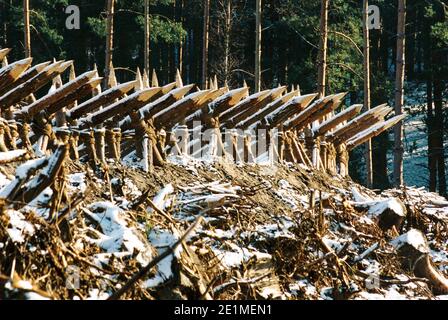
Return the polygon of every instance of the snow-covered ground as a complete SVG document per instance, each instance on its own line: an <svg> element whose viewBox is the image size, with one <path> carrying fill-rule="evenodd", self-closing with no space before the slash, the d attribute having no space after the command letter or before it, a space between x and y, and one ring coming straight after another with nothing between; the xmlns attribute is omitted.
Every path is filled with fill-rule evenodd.
<svg viewBox="0 0 448 320"><path fill-rule="evenodd" d="M405 91L405 106L404 110L408 115L404 122L404 148L405 150L403 162L404 183L409 186L428 187L428 179L429 175L427 154L428 150L428 144L426 126L425 120L426 116L426 88L424 84L417 86L414 84L407 84ZM392 182L393 162L393 146L388 153L388 168L390 179ZM394 138L392 128L390 131L389 139L393 144ZM390 105L393 106L393 101L389 101ZM446 148L448 144L444 144Z"/></svg>

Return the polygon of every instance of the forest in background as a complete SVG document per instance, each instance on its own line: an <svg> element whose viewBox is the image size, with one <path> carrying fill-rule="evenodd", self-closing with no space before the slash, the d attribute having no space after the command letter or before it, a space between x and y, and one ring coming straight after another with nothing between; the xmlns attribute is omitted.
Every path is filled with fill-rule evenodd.
<svg viewBox="0 0 448 320"><path fill-rule="evenodd" d="M239 86L245 81L254 89L255 57L256 1L212 0L197 1L193 0L150 1L150 51L149 68L156 70L161 84L172 81L178 68L185 82L201 85L216 74L220 85ZM429 175L427 187L446 196L446 177L444 144L448 126L445 108L447 97L448 39L447 1L433 0L407 1L405 33L405 102L413 87L427 88L425 96L420 102L426 127ZM321 3L317 1L266 1L262 2L261 18L262 30L261 53L261 89L284 85L299 85L303 93L317 92L317 83ZM100 70L105 70L107 2L103 1L30 0L31 49L35 64L50 59L74 59L77 73L91 69L95 63ZM362 1L330 0L328 12L327 93L349 91L347 104L363 103L363 52ZM369 3L380 8L381 28L370 30L370 70L372 106L387 102L394 106L398 5L397 1L373 1ZM134 79L136 67L144 68L144 1L117 0L115 4L113 62L119 82ZM12 61L24 57L22 1L0 0L0 46L13 48L10 57ZM393 142L386 133L373 140L373 187L383 189L391 186L392 182L387 171L387 154L394 149ZM363 183L365 169L362 150L357 149L351 156L351 177ZM80 7L81 21L79 30L70 30L65 27L67 15L64 10L69 4ZM203 58L205 25L208 29L208 54ZM204 61L207 67L204 79Z"/></svg>

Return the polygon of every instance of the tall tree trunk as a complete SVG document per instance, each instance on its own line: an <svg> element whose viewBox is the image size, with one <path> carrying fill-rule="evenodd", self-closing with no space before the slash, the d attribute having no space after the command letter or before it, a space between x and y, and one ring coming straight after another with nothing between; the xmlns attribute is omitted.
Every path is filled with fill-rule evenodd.
<svg viewBox="0 0 448 320"><path fill-rule="evenodd" d="M444 128L443 101L442 93L443 91L443 83L440 78L440 72L440 68L436 68L439 70L434 76L434 86L433 90L434 98L434 115L435 135L436 153L437 165L438 187L439 194L443 196L447 195L446 191L445 164L444 148L443 144ZM442 62L437 52L436 58L434 60L436 66L440 66Z"/></svg>
<svg viewBox="0 0 448 320"><path fill-rule="evenodd" d="M256 24L255 37L255 92L259 92L260 91L261 83L261 9L261 0L256 0L256 21L255 26Z"/></svg>
<svg viewBox="0 0 448 320"><path fill-rule="evenodd" d="M430 72L428 70L427 89L427 128L428 150L428 158L429 180L429 190L435 193L437 185L437 163L436 154L434 146L434 136L435 132L434 125L433 99L432 88L432 81Z"/></svg>
<svg viewBox="0 0 448 320"><path fill-rule="evenodd" d="M388 51L388 42L383 39L384 28L378 32L373 33L370 41L371 53L371 65L376 66L371 70L371 74L376 76L372 80L371 97L371 105L377 105L384 102L384 98L387 94L383 84L385 76L384 78L383 66L387 64L387 56L383 53ZM389 188L390 186L387 167L387 154L389 147L389 137L387 131L372 140L372 154L373 172L376 172L373 176L373 183L372 187L383 190Z"/></svg>
<svg viewBox="0 0 448 320"><path fill-rule="evenodd" d="M398 17L397 32L396 61L395 106L395 114L398 115L402 114L402 109L404 102L404 96L403 89L404 85L405 57L405 31L406 9L406 0L398 0ZM402 142L403 134L403 129L401 121L394 128L394 185L399 186L403 184L403 140Z"/></svg>
<svg viewBox="0 0 448 320"><path fill-rule="evenodd" d="M325 97L326 79L327 55L327 50L328 28L328 18L329 0L321 0L320 27L320 41L319 45L318 80L318 88L319 98Z"/></svg>
<svg viewBox="0 0 448 320"><path fill-rule="evenodd" d="M27 57L31 57L31 53L30 32L30 17L29 4L29 0L23 0L24 23L24 38L25 56Z"/></svg>
<svg viewBox="0 0 448 320"><path fill-rule="evenodd" d="M150 66L150 22L149 9L150 3L149 5L149 0L145 0L144 5L144 58L144 67L148 75L152 74L151 73Z"/></svg>
<svg viewBox="0 0 448 320"><path fill-rule="evenodd" d="M1 2L2 6L1 13L0 11L2 22L3 20L2 27L2 46L5 47L7 46L7 40L8 36L7 35L8 31L8 27L7 23L8 21L6 17L8 16L8 11L9 7L8 7L6 2Z"/></svg>
<svg viewBox="0 0 448 320"><path fill-rule="evenodd" d="M183 49L184 43L184 39L181 39L179 46L179 70L182 76L183 76L183 54L184 54ZM180 18L180 22L181 22L183 26L185 24L184 17L184 0L181 0L180 3L180 10L179 14ZM187 39L187 38L188 37L184 38Z"/></svg>
<svg viewBox="0 0 448 320"><path fill-rule="evenodd" d="M363 48L364 58L364 95L364 111L370 110L371 101L370 100L370 44L369 39L368 16L368 0L363 0L363 24L364 44ZM372 154L372 147L371 140L368 140L365 144L365 157L367 178L366 181L368 187L372 187L373 181Z"/></svg>
<svg viewBox="0 0 448 320"><path fill-rule="evenodd" d="M107 0L107 9L106 32L106 41L105 64L105 68L104 87L108 89L108 81L110 72L110 68L112 64L113 54L114 29L114 10L115 0Z"/></svg>
<svg viewBox="0 0 448 320"><path fill-rule="evenodd" d="M416 10L416 6L414 2L412 5L408 7L408 16L407 20L409 21L409 28L407 40L406 59L407 60L406 65L406 71L407 77L410 81L414 80L415 73L416 59L415 51L416 45L417 26L418 24Z"/></svg>
<svg viewBox="0 0 448 320"><path fill-rule="evenodd" d="M224 73L225 77L224 81L226 85L228 83L230 70L229 71L230 47L230 39L231 25L232 21L231 19L232 7L231 9L232 0L227 0L226 10L225 33L225 39L224 48L225 52L224 63Z"/></svg>
<svg viewBox="0 0 448 320"><path fill-rule="evenodd" d="M208 57L209 35L209 12L210 0L204 0L204 5L203 28L203 36L202 59L202 76L201 74L202 85L203 89L206 89L207 85L207 77Z"/></svg>

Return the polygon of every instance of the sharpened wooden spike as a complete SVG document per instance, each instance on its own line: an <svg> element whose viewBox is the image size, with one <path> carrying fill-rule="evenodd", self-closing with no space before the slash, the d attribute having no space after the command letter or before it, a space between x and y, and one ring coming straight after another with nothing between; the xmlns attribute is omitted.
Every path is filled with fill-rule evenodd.
<svg viewBox="0 0 448 320"><path fill-rule="evenodd" d="M8 61L7 57L4 57L2 63L2 68L6 67L8 65Z"/></svg>
<svg viewBox="0 0 448 320"><path fill-rule="evenodd" d="M168 93L172 90L176 88L176 84L177 83L174 82L170 83L162 87L162 92L161 90L162 95L164 95Z"/></svg>
<svg viewBox="0 0 448 320"><path fill-rule="evenodd" d="M108 81L108 88L111 88L117 86L117 81L115 73L115 70L111 61L110 67L110 71Z"/></svg>
<svg viewBox="0 0 448 320"><path fill-rule="evenodd" d="M244 78L243 83L243 87L246 88L249 86L247 84Z"/></svg>
<svg viewBox="0 0 448 320"><path fill-rule="evenodd" d="M13 83L15 81L28 69L32 62L32 58L27 58L15 62L11 64L0 69L0 88L3 87L7 86L9 83Z"/></svg>
<svg viewBox="0 0 448 320"><path fill-rule="evenodd" d="M52 88L54 85L54 89L58 89L58 88L62 87L63 84L62 79L60 75L57 75L54 79L53 77L52 84Z"/></svg>
<svg viewBox="0 0 448 320"><path fill-rule="evenodd" d="M214 89L214 84L212 78L210 77L206 84L206 89L210 89L214 90L215 88Z"/></svg>
<svg viewBox="0 0 448 320"><path fill-rule="evenodd" d="M4 61L2 60L6 58L5 57L9 54L9 52L12 50L9 48L3 48L5 49L0 49L0 61Z"/></svg>
<svg viewBox="0 0 448 320"><path fill-rule="evenodd" d="M183 87L183 83L180 73L179 69L176 69L176 87L179 88Z"/></svg>
<svg viewBox="0 0 448 320"><path fill-rule="evenodd" d="M142 78L141 73L139 67L137 67L136 74L135 85L134 90L137 91L142 90L144 87Z"/></svg>
<svg viewBox="0 0 448 320"><path fill-rule="evenodd" d="M74 64L71 64L70 66L69 81L71 81L75 79L76 78L75 67L74 69ZM98 73L96 75L98 78Z"/></svg>
<svg viewBox="0 0 448 320"><path fill-rule="evenodd" d="M214 76L214 89L218 89L218 81L216 73Z"/></svg>
<svg viewBox="0 0 448 320"><path fill-rule="evenodd" d="M152 75L151 86L154 87L159 87L159 83L155 69L152 70Z"/></svg>
<svg viewBox="0 0 448 320"><path fill-rule="evenodd" d="M56 73L60 73L59 74L63 73L66 69L72 65L73 65L73 60L68 60L70 61L57 61L54 63L59 64L59 65L56 70Z"/></svg>
<svg viewBox="0 0 448 320"><path fill-rule="evenodd" d="M48 61L47 62L41 63L34 66L25 71L17 80L13 82L3 86L0 90L0 96L1 96L14 88L22 84L35 76L44 70L51 63L52 62Z"/></svg>
<svg viewBox="0 0 448 320"><path fill-rule="evenodd" d="M145 88L149 88L150 86L149 81L148 74L146 70L143 70L143 74L142 79L144 89Z"/></svg>
<svg viewBox="0 0 448 320"><path fill-rule="evenodd" d="M251 106L256 104L266 98L270 94L270 90L263 90L265 91L258 92L251 95L240 101L235 105L220 113L219 115L219 119L222 125L226 122L239 114L243 112ZM242 89L247 89L246 87Z"/></svg>
<svg viewBox="0 0 448 320"><path fill-rule="evenodd" d="M298 97L299 96L301 96L301 92L300 87L297 83L296 88Z"/></svg>
<svg viewBox="0 0 448 320"><path fill-rule="evenodd" d="M269 123L272 128L280 125L289 118L290 118L298 114L307 108L308 106L314 99L317 95L317 93L313 94L310 94L302 96L296 96L291 99L286 103L281 106L271 114L265 117L266 122Z"/></svg>

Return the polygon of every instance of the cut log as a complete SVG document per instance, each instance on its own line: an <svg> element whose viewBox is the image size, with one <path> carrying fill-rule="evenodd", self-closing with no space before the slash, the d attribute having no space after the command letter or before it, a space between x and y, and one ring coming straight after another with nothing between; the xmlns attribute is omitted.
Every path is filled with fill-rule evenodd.
<svg viewBox="0 0 448 320"><path fill-rule="evenodd" d="M193 88L193 84L178 88L175 89L166 94L155 101L146 105L138 110L134 116L129 115L122 120L119 124L120 127L123 131L129 129L135 119L140 120L148 120L156 114L166 108L180 99Z"/></svg>
<svg viewBox="0 0 448 320"><path fill-rule="evenodd" d="M82 86L90 81L97 73L94 69L93 71L89 71L79 76L78 77L52 92L46 95L30 105L23 108L14 114L16 117L27 118L31 117L36 114L48 107L49 105L54 104Z"/></svg>
<svg viewBox="0 0 448 320"><path fill-rule="evenodd" d="M0 198L4 199L8 199L12 200L25 182L38 170L42 168L48 164L48 158L43 157L36 159L30 160L21 165L16 169L15 174L15 179L3 188L0 193Z"/></svg>
<svg viewBox="0 0 448 320"><path fill-rule="evenodd" d="M198 110L197 110L193 112L187 112L185 116L185 122L188 127L191 127L194 121L197 121L202 119L205 117L209 116L209 104L210 104L221 96L227 93L228 92L228 88L227 87L223 87L215 90L213 88L209 95L206 96L203 100L198 103Z"/></svg>
<svg viewBox="0 0 448 320"><path fill-rule="evenodd" d="M8 85L4 86L0 89L0 96L4 95L6 93L16 87L27 81L35 76L42 71L52 62L48 61L47 62L41 63L30 68L25 72L16 80Z"/></svg>
<svg viewBox="0 0 448 320"><path fill-rule="evenodd" d="M367 213L369 216L377 220L380 228L385 231L392 229L394 226L396 230L400 230L406 216L406 208L404 204L398 199L394 198L388 198L384 199L359 202L353 202L354 207L359 209L363 208L368 210Z"/></svg>
<svg viewBox="0 0 448 320"><path fill-rule="evenodd" d="M12 162L21 161L28 157L29 155L27 150L25 149L21 149L17 150L14 150L2 152L0 152L0 164L3 164Z"/></svg>
<svg viewBox="0 0 448 320"><path fill-rule="evenodd" d="M68 145L60 145L56 150L54 154L50 156L48 160L48 164L40 171L38 175L31 180L29 182L16 196L13 201L15 201L14 206L15 209L20 209L39 195L45 189L53 184L56 176L60 169L65 159L69 149Z"/></svg>
<svg viewBox="0 0 448 320"><path fill-rule="evenodd" d="M430 250L424 234L420 231L415 229L411 229L407 233L400 236L391 241L391 243L396 249L402 261L402 266L407 270L413 272L416 277L426 278L428 280L428 284L434 295L448 294L448 281L437 269L434 265L430 256Z"/></svg>
<svg viewBox="0 0 448 320"><path fill-rule="evenodd" d="M240 102L240 100L248 96L249 89L246 87L235 89L228 92L209 104L209 109L212 116L214 117L218 116L226 110L230 108Z"/></svg>
<svg viewBox="0 0 448 320"><path fill-rule="evenodd" d="M194 87L194 83L183 87L174 89L169 92L163 96L151 103L139 109L138 112L140 116L140 119L148 119L158 113L172 104L183 98L185 94L186 94Z"/></svg>
<svg viewBox="0 0 448 320"><path fill-rule="evenodd" d="M135 85L135 81L130 81L109 89L77 106L73 108L67 112L67 117L72 120L78 119L84 115L97 109L102 106L105 106L113 102L117 99L120 98L133 89Z"/></svg>

